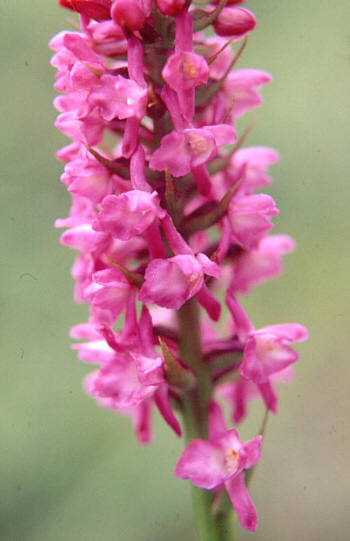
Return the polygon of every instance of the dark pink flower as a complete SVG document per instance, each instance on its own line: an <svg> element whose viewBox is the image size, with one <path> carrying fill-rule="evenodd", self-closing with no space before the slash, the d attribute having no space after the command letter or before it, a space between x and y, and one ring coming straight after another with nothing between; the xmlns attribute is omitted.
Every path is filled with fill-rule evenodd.
<svg viewBox="0 0 350 541"><path fill-rule="evenodd" d="M175 475L183 479L190 479L193 484L200 488L209 489L224 486L227 491L242 526L248 530L255 531L257 526L257 516L255 507L250 498L245 485L244 470L250 468L259 461L262 437L258 436L252 440L242 443L235 429L227 430L224 423L221 412L216 404L211 403L211 433L209 441L201 439L195 439L186 446L175 469Z"/></svg>

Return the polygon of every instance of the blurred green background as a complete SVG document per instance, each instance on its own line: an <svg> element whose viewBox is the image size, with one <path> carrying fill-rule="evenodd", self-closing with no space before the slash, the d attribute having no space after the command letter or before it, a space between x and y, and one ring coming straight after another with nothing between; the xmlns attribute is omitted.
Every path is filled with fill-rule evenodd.
<svg viewBox="0 0 350 541"><path fill-rule="evenodd" d="M156 439L152 445L143 449L136 443L127 419L100 409L82 392L81 379L90 369L78 361L70 348L69 327L87 319L87 307L73 305L70 269L75 254L58 243L60 232L53 228L54 219L68 215L69 197L59 179L63 166L54 160L54 151L67 141L52 127L56 114L52 107L54 71L49 65L48 40L65 27L67 13L57 8L56 1L0 2L1 38L1 316L0 477L0 538L5 541L165 541L194 539L188 484L175 478L172 472L182 447L164 424L156 419ZM274 231L288 233L297 239L298 251L286 258L286 275L257 289L245 304L257 327L278 322L298 321L310 328L310 341L301 345L296 382L281 389L279 414L269 419L262 461L250 492L259 511L259 529L255 537L241 530L238 539L266 541L346 541L350 539L350 451L349 266L350 77L350 2L250 0L245 5L256 13L260 25L250 39L239 67L257 67L271 72L276 80L264 90L265 104L257 112L259 121L247 144L271 145L280 151L283 161L273 169L275 183L270 190L281 211ZM256 406L241 435L252 438L260 426L261 410Z"/></svg>

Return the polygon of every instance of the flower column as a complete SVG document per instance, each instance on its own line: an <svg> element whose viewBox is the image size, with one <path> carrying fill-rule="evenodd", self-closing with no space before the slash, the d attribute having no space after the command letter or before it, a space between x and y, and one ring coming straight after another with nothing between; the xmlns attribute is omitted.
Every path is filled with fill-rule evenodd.
<svg viewBox="0 0 350 541"><path fill-rule="evenodd" d="M307 329L295 323L270 325L256 331L237 298L250 292L252 287L282 273L281 257L293 249L293 240L284 235L267 235L277 210L271 196L255 192L271 182L267 169L279 159L276 151L265 147L243 147L250 128L237 139L235 120L262 102L259 89L271 80L270 74L254 69L236 69L236 64L257 21L250 11L225 0L196 6L182 0L60 0L60 6L79 13L80 30L60 33L49 44L55 52L52 63L58 70L55 88L62 93L54 102L60 112L55 126L73 140L57 154L66 164L62 178L74 200L69 217L55 224L66 227L60 242L80 251L71 273L76 281L75 300L90 304L90 320L71 330L80 359L99 366L85 381L85 388L101 405L130 416L139 442L148 443L153 436L151 417L155 407L178 437L182 434L179 416L183 420L186 446L174 474L192 482L198 536L201 541L224 541L232 538L230 518L233 507L243 528L253 531L257 528L257 514L246 488L245 473L260 460L261 435L242 443L235 427L227 427L220 406L225 401L231 410L231 426L244 420L251 400L259 397L270 411L277 412L277 383L290 378L297 354L289 345L307 338ZM205 30L212 26L215 36L206 37Z"/></svg>

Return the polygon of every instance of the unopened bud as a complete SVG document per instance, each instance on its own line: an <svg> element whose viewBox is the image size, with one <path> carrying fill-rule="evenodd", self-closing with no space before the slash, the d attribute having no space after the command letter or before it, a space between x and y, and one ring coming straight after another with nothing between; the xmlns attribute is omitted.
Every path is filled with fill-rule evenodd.
<svg viewBox="0 0 350 541"><path fill-rule="evenodd" d="M255 28L257 22L252 12L246 9L238 7L224 7L214 23L214 28L216 33L221 36L233 36L237 38L243 37Z"/></svg>
<svg viewBox="0 0 350 541"><path fill-rule="evenodd" d="M139 30L144 26L146 19L144 12L140 3L136 0L116 0L113 4L111 10L111 16L114 22L132 32Z"/></svg>
<svg viewBox="0 0 350 541"><path fill-rule="evenodd" d="M59 5L64 8L74 11L93 19L98 21L110 19L110 14L111 0L59 0Z"/></svg>
<svg viewBox="0 0 350 541"><path fill-rule="evenodd" d="M156 0L156 5L158 9L163 15L168 16L174 16L179 15L182 10L184 6L185 2L185 0Z"/></svg>

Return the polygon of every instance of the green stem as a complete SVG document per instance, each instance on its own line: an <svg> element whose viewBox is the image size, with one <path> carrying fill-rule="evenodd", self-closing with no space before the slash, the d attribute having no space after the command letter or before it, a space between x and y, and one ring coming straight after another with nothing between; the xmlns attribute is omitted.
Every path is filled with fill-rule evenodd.
<svg viewBox="0 0 350 541"><path fill-rule="evenodd" d="M196 438L208 439L208 405L212 390L209 372L204 362L201 348L199 308L197 300L193 297L183 305L178 312L179 330L179 350L180 356L197 375L198 385L193 389L184 393L182 400L182 409L186 444ZM197 532L199 541L234 541L231 520L231 508L225 505L221 507L218 513L213 514L213 505L214 493L208 490L200 489L191 485L192 498Z"/></svg>

